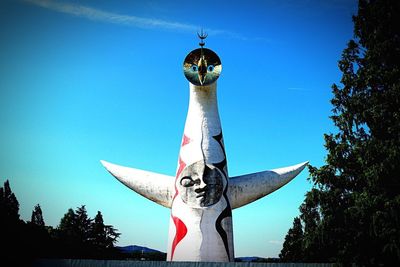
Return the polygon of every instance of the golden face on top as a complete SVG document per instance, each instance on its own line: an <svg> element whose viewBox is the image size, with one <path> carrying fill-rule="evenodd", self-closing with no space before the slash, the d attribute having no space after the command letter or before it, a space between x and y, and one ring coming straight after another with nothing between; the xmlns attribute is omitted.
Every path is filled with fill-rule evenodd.
<svg viewBox="0 0 400 267"><path fill-rule="evenodd" d="M200 86L205 86L213 83L219 78L222 68L220 59L216 53L209 49L205 48L199 48L190 52L186 57L183 64L183 68L184 74L188 81L195 85Z"/></svg>

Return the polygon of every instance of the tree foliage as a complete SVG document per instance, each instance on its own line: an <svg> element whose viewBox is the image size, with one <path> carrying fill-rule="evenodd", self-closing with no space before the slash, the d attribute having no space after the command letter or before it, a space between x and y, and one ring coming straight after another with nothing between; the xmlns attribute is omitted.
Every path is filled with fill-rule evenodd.
<svg viewBox="0 0 400 267"><path fill-rule="evenodd" d="M100 211L99 210L94 219L93 225L92 232L93 243L100 247L107 247L107 237L106 228L104 224L103 217Z"/></svg>
<svg viewBox="0 0 400 267"><path fill-rule="evenodd" d="M32 223L40 227L44 227L45 225L41 208L39 204L37 204L32 212L31 219L31 223Z"/></svg>
<svg viewBox="0 0 400 267"><path fill-rule="evenodd" d="M74 242L74 240L78 240L78 236L75 225L76 223L76 215L73 209L69 208L68 210L61 219L60 222L59 226L57 228L58 235L59 235L61 239L63 239L68 242Z"/></svg>
<svg viewBox="0 0 400 267"><path fill-rule="evenodd" d="M15 195L12 191L8 180L4 183L4 187L0 187L0 229L1 233L0 244L2 248L1 252L3 263L13 266L25 265L29 266L32 259L37 258L99 258L97 259L122 258L126 256L113 247L120 234L112 225L105 225L100 211L99 210L94 220L89 217L85 205L79 206L75 211L70 208L60 221L59 226L54 229L50 226L45 226L42 210L39 204L34 207L31 217L31 221L25 223L20 217L19 212L19 204Z"/></svg>
<svg viewBox="0 0 400 267"><path fill-rule="evenodd" d="M5 216L3 218L11 221L18 221L19 219L19 203L15 195L12 191L8 180L7 179L4 183L4 187L0 187L0 213Z"/></svg>
<svg viewBox="0 0 400 267"><path fill-rule="evenodd" d="M6 180L3 187L0 187L0 242L2 249L2 259L9 260L13 260L18 258L12 254L11 248L23 240L21 230L23 226L23 222L19 218L19 204L15 195L12 191L8 180Z"/></svg>
<svg viewBox="0 0 400 267"><path fill-rule="evenodd" d="M75 213L75 217L74 226L75 233L79 241L83 243L89 243L91 239L92 231L92 222L93 220L87 215L87 211L85 205L80 206L82 207L78 207Z"/></svg>
<svg viewBox="0 0 400 267"><path fill-rule="evenodd" d="M285 240L283 248L279 256L280 258L284 258L288 261L292 262L296 262L301 261L303 257L301 253L302 253L302 245L303 231L301 223L300 218L296 217L293 223L293 227L289 230L287 235L285 238Z"/></svg>
<svg viewBox="0 0 400 267"><path fill-rule="evenodd" d="M358 15L353 17L355 40L350 40L343 52L339 67L342 73L341 86L332 85L333 97L331 101L333 108L331 118L338 130L336 134L325 134L325 146L328 152L325 165L320 168L309 166L310 178L314 185L313 189L309 192L300 208L300 216L304 234L299 239L301 243L302 261L354 262L360 264L371 264L400 262L400 76L400 1L392 0L359 0ZM281 259L287 261L291 259L285 255L293 255L300 247L288 237L293 228L288 233Z"/></svg>
<svg viewBox="0 0 400 267"><path fill-rule="evenodd" d="M70 257L78 257L83 258L87 257L92 258L101 258L104 253L108 251L111 252L117 239L120 235L113 226L104 224L103 217L99 210L94 219L90 218L87 213L86 207L83 205L75 210L71 209L68 210L61 220L60 223L55 232L56 236L63 247L65 247L65 253Z"/></svg>
<svg viewBox="0 0 400 267"><path fill-rule="evenodd" d="M95 246L103 248L112 248L117 239L120 235L115 228L111 225L105 225L103 219L103 217L100 211L98 211L96 216L95 216L92 228L92 241Z"/></svg>

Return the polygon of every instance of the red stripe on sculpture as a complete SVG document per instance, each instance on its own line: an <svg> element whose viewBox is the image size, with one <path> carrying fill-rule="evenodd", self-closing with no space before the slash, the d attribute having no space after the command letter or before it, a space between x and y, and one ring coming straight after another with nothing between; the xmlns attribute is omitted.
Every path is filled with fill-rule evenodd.
<svg viewBox="0 0 400 267"><path fill-rule="evenodd" d="M191 142L191 139L184 134L181 146L183 147L184 146Z"/></svg>
<svg viewBox="0 0 400 267"><path fill-rule="evenodd" d="M184 238L187 233L187 228L183 221L181 220L177 217L172 216L176 229L176 233L172 244L171 258L170 260L172 261L176 247L180 241Z"/></svg>
<svg viewBox="0 0 400 267"><path fill-rule="evenodd" d="M186 166L186 164L181 158L180 156L178 162L179 162L179 166L176 176L177 179L181 173Z"/></svg>

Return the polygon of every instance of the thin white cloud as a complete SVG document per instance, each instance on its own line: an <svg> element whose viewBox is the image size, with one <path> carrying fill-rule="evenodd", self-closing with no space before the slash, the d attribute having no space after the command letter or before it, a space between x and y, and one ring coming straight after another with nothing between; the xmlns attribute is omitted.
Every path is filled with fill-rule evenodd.
<svg viewBox="0 0 400 267"><path fill-rule="evenodd" d="M267 242L275 245L282 245L283 243L283 241L277 240L270 240Z"/></svg>
<svg viewBox="0 0 400 267"><path fill-rule="evenodd" d="M101 21L109 23L138 27L143 28L159 28L180 30L187 31L194 31L198 29L198 27L194 25L168 21L156 19L145 18L129 15L122 15L93 8L81 5L66 3L59 2L48 0L27 0L27 2L31 3L38 6L59 12L74 15L80 17L86 18L95 21Z"/></svg>
<svg viewBox="0 0 400 267"><path fill-rule="evenodd" d="M154 28L178 31L189 32L191 33L196 32L201 28L200 26L191 24L164 20L152 18L147 18L130 15L123 15L106 11L86 6L49 0L24 0L27 2L44 8L71 15L92 20L115 24L148 29L150 28ZM213 29L206 28L205 31L211 35L223 35L231 38L245 40L259 40L263 38L248 38L237 33L225 30Z"/></svg>

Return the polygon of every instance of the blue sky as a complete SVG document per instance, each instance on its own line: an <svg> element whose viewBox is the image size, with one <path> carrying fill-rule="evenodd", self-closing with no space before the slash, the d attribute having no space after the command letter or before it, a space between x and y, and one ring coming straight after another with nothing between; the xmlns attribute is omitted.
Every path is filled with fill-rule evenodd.
<svg viewBox="0 0 400 267"><path fill-rule="evenodd" d="M0 183L8 179L20 203L20 215L25 220L30 219L32 209L38 202L42 207L46 224L56 226L67 210L85 204L90 216L94 217L98 209L102 212L106 223L114 225L122 233L118 245L138 244L166 251L169 219L169 210L147 200L126 188L104 170L99 161L103 159L115 163L174 176L188 104L189 85L182 72L182 63L187 53L198 47L196 31L202 27L210 33L205 45L220 56L223 68L218 83L218 98L230 176L293 165L308 160L315 166L322 166L325 156L323 134L336 131L329 119L331 113L331 84L340 82L341 74L336 65L347 42L353 36L351 16L356 12L357 1L340 0L330 1L305 0L237 1L84 1L62 1L32 0L28 1L0 1ZM306 169L289 184L268 196L233 212L234 237L236 256L278 257L284 238L311 184L307 181L308 173Z"/></svg>

